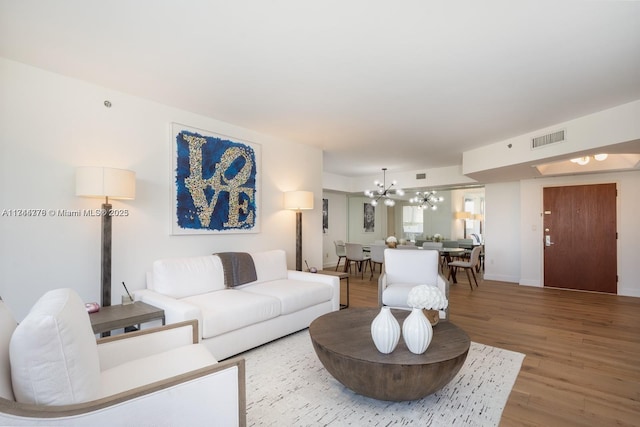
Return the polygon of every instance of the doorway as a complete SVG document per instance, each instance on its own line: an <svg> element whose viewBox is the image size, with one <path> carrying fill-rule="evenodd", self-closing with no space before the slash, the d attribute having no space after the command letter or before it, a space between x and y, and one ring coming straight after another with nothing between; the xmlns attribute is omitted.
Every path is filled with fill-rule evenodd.
<svg viewBox="0 0 640 427"><path fill-rule="evenodd" d="M610 293L617 294L617 247L616 202L617 195L616 184L603 184L543 188L543 207L544 286Z"/></svg>

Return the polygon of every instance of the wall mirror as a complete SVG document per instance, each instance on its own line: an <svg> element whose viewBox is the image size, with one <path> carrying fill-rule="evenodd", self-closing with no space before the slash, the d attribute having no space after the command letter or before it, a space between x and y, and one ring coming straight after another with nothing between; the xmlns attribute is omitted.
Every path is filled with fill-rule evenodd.
<svg viewBox="0 0 640 427"><path fill-rule="evenodd" d="M384 239L390 235L421 245L423 241L433 239L437 234L440 238L455 240L466 238L477 238L482 241L485 206L485 196L484 187L441 189L437 191L437 195L443 197L444 201L438 204L437 210L423 209L418 209L417 205L410 203L409 199L414 196L416 191L427 191L431 188L405 190L407 194L401 199L397 197L395 206L389 207L380 204L372 211L368 205L370 199L359 194L349 195L347 205L347 241L368 244ZM462 220L456 218L456 213L467 212L469 218Z"/></svg>

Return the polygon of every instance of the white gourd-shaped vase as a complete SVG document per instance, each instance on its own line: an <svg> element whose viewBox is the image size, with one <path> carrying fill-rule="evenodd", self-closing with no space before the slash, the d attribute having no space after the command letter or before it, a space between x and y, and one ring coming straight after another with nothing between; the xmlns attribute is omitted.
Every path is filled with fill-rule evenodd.
<svg viewBox="0 0 640 427"><path fill-rule="evenodd" d="M421 309L417 308L413 308L410 314L404 321L402 327L402 334L408 349L415 354L421 354L426 351L433 337L433 332L432 325L426 317Z"/></svg>
<svg viewBox="0 0 640 427"><path fill-rule="evenodd" d="M373 319L371 326L371 334L376 347L381 353L388 354L392 352L396 347L399 341L400 335L400 326L398 322L391 312L389 307L382 307L381 312Z"/></svg>

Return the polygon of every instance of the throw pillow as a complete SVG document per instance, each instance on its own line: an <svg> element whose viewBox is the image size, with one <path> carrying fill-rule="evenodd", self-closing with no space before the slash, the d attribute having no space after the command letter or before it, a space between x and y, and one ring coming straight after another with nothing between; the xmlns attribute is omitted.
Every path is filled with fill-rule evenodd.
<svg viewBox="0 0 640 427"><path fill-rule="evenodd" d="M77 293L70 289L57 289L48 292L38 300L27 316L18 326L12 336L10 344L10 357L13 388L16 400L20 402L41 405L63 405L84 402L100 397L100 370L97 345L84 304Z"/></svg>

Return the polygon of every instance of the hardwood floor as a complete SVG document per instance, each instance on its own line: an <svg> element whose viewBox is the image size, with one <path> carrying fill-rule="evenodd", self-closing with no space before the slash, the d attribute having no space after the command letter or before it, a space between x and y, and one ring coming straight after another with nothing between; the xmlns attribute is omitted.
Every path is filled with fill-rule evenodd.
<svg viewBox="0 0 640 427"><path fill-rule="evenodd" d="M523 353L527 355L503 413L500 426L640 426L640 298L626 297L566 290L520 286L516 284L492 281L479 280L479 287L471 291L466 277L461 274L458 283L450 286L450 320L465 330L473 341ZM366 273L363 281L358 274L350 274L350 307L364 307L377 306L377 273L371 281ZM344 303L346 286L342 286Z"/></svg>

